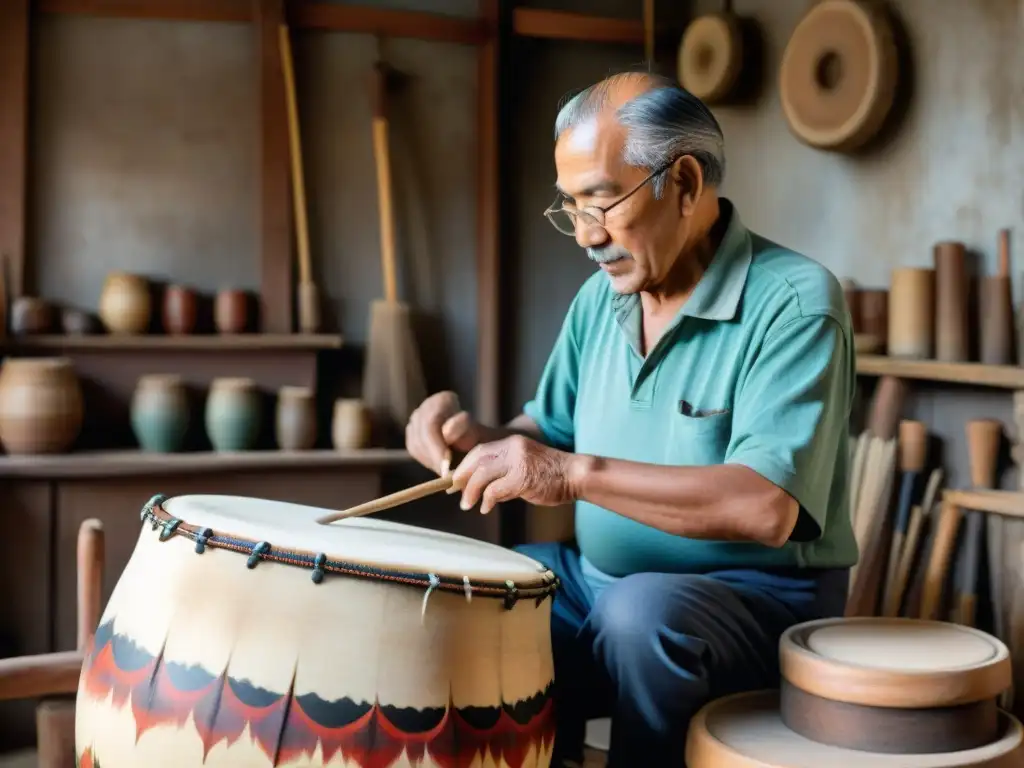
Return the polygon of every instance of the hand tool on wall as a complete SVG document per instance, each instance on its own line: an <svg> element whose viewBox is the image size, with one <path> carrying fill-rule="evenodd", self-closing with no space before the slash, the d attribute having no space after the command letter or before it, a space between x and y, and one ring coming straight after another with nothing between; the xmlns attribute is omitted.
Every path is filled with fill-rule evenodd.
<svg viewBox="0 0 1024 768"><path fill-rule="evenodd" d="M363 398L375 421L390 430L403 429L412 412L426 396L425 377L412 325L410 306L398 300L394 215L390 158L388 109L389 87L396 74L382 59L377 61L373 75L373 146L377 172L384 299L374 301L371 306L370 328L363 382Z"/></svg>
<svg viewBox="0 0 1024 768"><path fill-rule="evenodd" d="M918 559L922 534L929 522L943 476L943 469L935 468L931 474L921 504L912 506L905 541L899 556L899 561L893 581L887 593L884 615L888 617L896 617L900 615L906 593L910 575Z"/></svg>
<svg viewBox="0 0 1024 768"><path fill-rule="evenodd" d="M924 469L927 452L928 433L925 424L919 421L905 419L900 422L899 428L898 445L901 479L895 524L892 535L885 584L886 596L885 605L887 609L891 607L899 561L903 549L913 504L914 493L919 476Z"/></svg>
<svg viewBox="0 0 1024 768"><path fill-rule="evenodd" d="M301 142L301 134L298 114L292 51L288 27L282 23L279 27L279 41L286 96L290 150L290 161L292 181L292 194L299 277L297 289L297 301L299 328L302 333L315 333L320 329L321 319L318 289L312 278L307 212Z"/></svg>

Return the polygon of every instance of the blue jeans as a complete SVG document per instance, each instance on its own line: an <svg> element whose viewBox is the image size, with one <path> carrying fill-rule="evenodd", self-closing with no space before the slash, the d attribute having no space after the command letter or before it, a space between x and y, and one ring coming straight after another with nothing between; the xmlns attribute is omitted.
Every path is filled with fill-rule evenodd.
<svg viewBox="0 0 1024 768"><path fill-rule="evenodd" d="M602 717L613 718L608 768L684 766L684 750L689 720L707 701L733 693L779 685L778 642L782 631L794 624L817 618L843 615L849 570L790 570L783 572L738 569L701 574L639 573L599 585L584 575L580 554L571 544L547 543L519 547L520 551L546 565L560 577L561 585L554 599L551 630L555 672L554 691L557 723L554 767L566 760L581 761L586 720Z"/></svg>

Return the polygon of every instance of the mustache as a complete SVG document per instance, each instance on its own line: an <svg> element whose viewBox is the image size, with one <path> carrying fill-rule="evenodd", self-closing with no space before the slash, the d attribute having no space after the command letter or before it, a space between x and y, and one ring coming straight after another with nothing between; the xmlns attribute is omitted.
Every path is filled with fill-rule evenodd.
<svg viewBox="0 0 1024 768"><path fill-rule="evenodd" d="M624 258L632 258L631 254L623 247L616 245L609 245L601 248L587 248L586 251L589 259L599 264L608 263Z"/></svg>

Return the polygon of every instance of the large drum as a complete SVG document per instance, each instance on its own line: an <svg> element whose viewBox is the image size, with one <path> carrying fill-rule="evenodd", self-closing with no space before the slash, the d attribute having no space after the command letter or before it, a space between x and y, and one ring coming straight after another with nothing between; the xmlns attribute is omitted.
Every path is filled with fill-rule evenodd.
<svg viewBox="0 0 1024 768"><path fill-rule="evenodd" d="M792 627L780 638L781 696L781 719L790 729L817 742L873 752L914 754L957 752L981 747L997 740L1002 727L997 700L1012 684L1009 649L995 637L976 629L945 622L890 618L847 618L812 621Z"/></svg>
<svg viewBox="0 0 1024 768"><path fill-rule="evenodd" d="M370 518L354 518L325 526L315 521L329 510L243 497L198 495L153 499L142 509L143 529L130 560L115 587L84 663L77 701L76 745L81 766L109 768L252 768L278 766L547 768L555 728L549 690L554 677L549 633L551 596L558 583L550 571L523 555L471 539Z"/></svg>

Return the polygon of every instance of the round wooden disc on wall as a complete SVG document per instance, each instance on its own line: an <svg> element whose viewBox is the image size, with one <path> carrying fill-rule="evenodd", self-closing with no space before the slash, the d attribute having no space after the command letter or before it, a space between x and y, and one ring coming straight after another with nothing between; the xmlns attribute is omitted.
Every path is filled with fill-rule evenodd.
<svg viewBox="0 0 1024 768"><path fill-rule="evenodd" d="M729 14L709 14L698 17L685 30L678 53L678 78L683 87L709 105L730 95L735 86L743 66L743 41L742 32L737 18Z"/></svg>
<svg viewBox="0 0 1024 768"><path fill-rule="evenodd" d="M793 133L805 143L818 148L847 152L857 149L877 134L893 106L898 76L898 53L891 24L878 3L867 0L820 0L799 22L786 47L780 67L780 100L785 117Z"/></svg>

